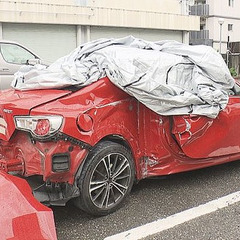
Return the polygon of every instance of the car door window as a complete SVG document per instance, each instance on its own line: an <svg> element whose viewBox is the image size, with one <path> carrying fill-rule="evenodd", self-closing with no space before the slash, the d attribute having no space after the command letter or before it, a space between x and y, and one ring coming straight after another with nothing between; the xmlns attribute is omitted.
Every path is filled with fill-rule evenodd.
<svg viewBox="0 0 240 240"><path fill-rule="evenodd" d="M3 57L6 62L16 64L26 64L29 59L34 59L37 57L31 53L27 50L15 44L1 44L1 52Z"/></svg>

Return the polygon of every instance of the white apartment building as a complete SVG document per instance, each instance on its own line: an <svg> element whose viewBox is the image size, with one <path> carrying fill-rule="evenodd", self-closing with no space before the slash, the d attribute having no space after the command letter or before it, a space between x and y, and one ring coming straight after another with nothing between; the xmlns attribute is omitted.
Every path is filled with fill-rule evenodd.
<svg viewBox="0 0 240 240"><path fill-rule="evenodd" d="M201 16L200 31L198 32L192 32L190 35L190 44L203 44L212 45L215 49L223 54L226 54L229 42L240 42L240 0L189 0L189 4L193 6L190 7L190 14L195 15Z"/></svg>
<svg viewBox="0 0 240 240"><path fill-rule="evenodd" d="M36 52L44 59L49 61L53 61L62 56L67 54L82 43L104 37L108 38L112 37L117 38L131 35L148 40L156 41L170 39L188 43L189 35L189 31L195 31L199 30L200 20L199 16L189 16L188 11L188 0L132 0L130 1L124 0L34 0L0 0L0 38L17 41L25 45Z"/></svg>

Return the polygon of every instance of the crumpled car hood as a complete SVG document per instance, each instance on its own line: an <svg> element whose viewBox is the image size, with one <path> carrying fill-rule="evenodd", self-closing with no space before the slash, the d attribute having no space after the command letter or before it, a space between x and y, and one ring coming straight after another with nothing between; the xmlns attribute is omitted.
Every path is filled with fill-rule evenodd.
<svg viewBox="0 0 240 240"><path fill-rule="evenodd" d="M29 91L18 91L12 89L6 90L1 92L0 97L0 138L3 140L8 141L12 135L15 130L14 116L21 115L29 115L31 109L46 103L62 97L67 95L71 93L71 91L65 90L53 90L35 91L37 90Z"/></svg>

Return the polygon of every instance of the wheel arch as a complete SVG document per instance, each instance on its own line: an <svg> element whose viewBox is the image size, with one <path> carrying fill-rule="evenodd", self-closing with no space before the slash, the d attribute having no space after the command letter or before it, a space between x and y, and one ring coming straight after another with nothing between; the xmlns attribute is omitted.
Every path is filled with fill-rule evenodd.
<svg viewBox="0 0 240 240"><path fill-rule="evenodd" d="M137 179L138 173L137 175L138 169L137 162L134 153L134 151L130 144L123 136L119 135L107 135L98 141L90 150L90 151L95 148L98 144L105 141L109 141L117 143L123 146L128 149L131 153L133 160L135 175L135 181L137 181ZM80 165L77 171L76 170L75 181L76 183L77 178L80 176L84 166L86 163L88 156L89 155L87 155Z"/></svg>
<svg viewBox="0 0 240 240"><path fill-rule="evenodd" d="M133 151L130 145L126 139L123 139L125 138L119 135L109 135L104 137L96 144L98 144L100 142L107 141L111 141L119 144L124 146L125 147L129 150L130 150L133 157L134 157Z"/></svg>

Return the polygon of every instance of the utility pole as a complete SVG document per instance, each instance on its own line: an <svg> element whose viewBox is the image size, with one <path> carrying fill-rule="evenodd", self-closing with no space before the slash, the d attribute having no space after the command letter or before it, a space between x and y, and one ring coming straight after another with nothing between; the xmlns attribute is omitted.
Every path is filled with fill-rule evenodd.
<svg viewBox="0 0 240 240"><path fill-rule="evenodd" d="M220 26L220 38L219 45L219 49L220 55L222 53L221 49L222 51L222 26L224 22L224 19L223 18L219 18L218 22Z"/></svg>

